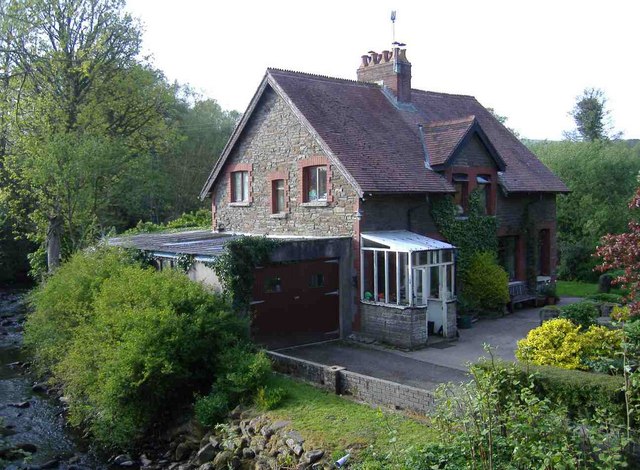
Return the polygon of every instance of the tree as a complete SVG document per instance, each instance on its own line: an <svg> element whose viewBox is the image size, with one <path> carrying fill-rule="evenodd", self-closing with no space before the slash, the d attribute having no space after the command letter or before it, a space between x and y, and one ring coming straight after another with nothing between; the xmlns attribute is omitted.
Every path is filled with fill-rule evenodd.
<svg viewBox="0 0 640 470"><path fill-rule="evenodd" d="M640 315L640 303L637 298L640 293L640 223L636 221L629 221L627 232L619 234L609 234L602 237L595 255L603 260L597 268L600 272L605 272L611 270L623 270L622 274L614 278L613 282L628 291L626 301L632 315L636 316ZM628 207L632 210L640 208L640 188L638 188Z"/></svg>
<svg viewBox="0 0 640 470"><path fill-rule="evenodd" d="M575 140L594 141L599 140L604 141L609 140L612 130L612 126L610 112L606 107L607 100L603 90L595 88L586 88L581 96L576 97L577 102L569 114L573 117L578 130L564 134L571 140Z"/></svg>
<svg viewBox="0 0 640 470"><path fill-rule="evenodd" d="M81 247L103 227L104 209L112 207L117 190L135 165L147 156L167 130L161 113L172 96L161 74L137 61L141 33L136 22L123 11L123 0L11 0L3 2L3 30L11 29L1 60L10 62L14 74L8 86L16 95L13 106L15 132L10 156L5 156L5 172L11 184L3 189L5 201L12 201L12 212L28 218L34 240L46 246L48 267L52 269L58 265L63 251L69 252Z"/></svg>
<svg viewBox="0 0 640 470"><path fill-rule="evenodd" d="M582 142L564 141L560 142L529 142L529 147L548 167L566 183L571 193L557 197L557 218L558 244L560 251L559 275L565 279L578 279L586 281L594 281L597 276L592 270L595 264L592 254L599 239L607 233L619 233L625 230L630 219L630 214L626 208L626 203L633 195L637 185L636 176L640 171L640 145L631 147L625 141L612 141L606 143L602 141Z"/></svg>

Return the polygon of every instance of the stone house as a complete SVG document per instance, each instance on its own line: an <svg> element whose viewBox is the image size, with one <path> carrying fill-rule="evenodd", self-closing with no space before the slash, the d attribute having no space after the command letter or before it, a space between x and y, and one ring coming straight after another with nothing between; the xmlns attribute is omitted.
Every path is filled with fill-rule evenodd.
<svg viewBox="0 0 640 470"><path fill-rule="evenodd" d="M214 231L195 242L175 242L173 246L154 245L156 253L202 252L201 246L224 243L224 238L245 234L277 237L287 241L272 255L272 264L257 270L254 288L255 330L257 335L320 339L334 335L346 336L353 332L405 347L425 345L429 334L456 336L455 281L455 249L439 234L430 211L434 200L453 196L460 218L465 216L471 191L477 190L487 214L497 218L500 260L514 282L524 282L527 276L525 223L531 223L538 236L536 273L543 279L553 278L556 261L555 194L567 192L567 187L474 97L411 89L411 66L404 49L396 48L363 56L354 81L269 68L202 190L201 197L211 201Z"/></svg>

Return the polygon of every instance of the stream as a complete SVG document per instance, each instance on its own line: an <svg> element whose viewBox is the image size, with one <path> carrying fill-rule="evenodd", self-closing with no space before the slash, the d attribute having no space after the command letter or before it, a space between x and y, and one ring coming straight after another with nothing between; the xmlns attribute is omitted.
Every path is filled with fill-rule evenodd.
<svg viewBox="0 0 640 470"><path fill-rule="evenodd" d="M36 470L45 468L67 470L107 469L107 465L102 463L89 452L85 443L71 432L65 424L62 407L55 396L48 396L45 391L36 386L34 391L34 378L28 371L28 359L22 349L22 328L26 311L24 301L27 291L23 290L0 288L0 467L13 470L24 469ZM3 464L2 459L8 462Z"/></svg>

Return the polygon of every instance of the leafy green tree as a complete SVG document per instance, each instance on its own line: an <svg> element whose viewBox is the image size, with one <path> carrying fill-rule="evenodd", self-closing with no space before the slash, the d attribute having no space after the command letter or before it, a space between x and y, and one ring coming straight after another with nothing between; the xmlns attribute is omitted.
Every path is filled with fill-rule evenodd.
<svg viewBox="0 0 640 470"><path fill-rule="evenodd" d="M162 111L173 94L159 73L137 61L140 44L140 32L137 23L123 11L124 2L120 0L34 0L28 1L10 0L4 3L3 30L12 29L2 60L10 62L15 74L8 87L18 93L13 106L15 132L10 154L5 156L5 175L4 200L9 201L11 210L29 221L32 238L46 247L49 269L58 266L61 257L83 246L114 219L105 218L105 209L117 214L113 206L123 188L133 187L129 175L141 175L138 169L150 167L141 163L157 145L158 139L166 134Z"/></svg>
<svg viewBox="0 0 640 470"><path fill-rule="evenodd" d="M610 112L606 107L607 100L603 90L595 88L586 88L581 96L577 97L575 106L569 113L573 118L578 129L565 135L572 140L594 141L599 140L603 141L609 140L612 128Z"/></svg>
<svg viewBox="0 0 640 470"><path fill-rule="evenodd" d="M630 214L626 207L626 203L634 193L636 185L636 177L640 171L640 145L630 146L624 141L602 142L604 141L584 142L562 141L564 142L530 142L529 147L547 166L567 184L571 193L557 197L557 208L558 238L560 253L560 265L559 274L564 278L576 278L593 281L598 276L592 271L596 261L591 256L600 237L608 233L620 233L624 231L630 219Z"/></svg>

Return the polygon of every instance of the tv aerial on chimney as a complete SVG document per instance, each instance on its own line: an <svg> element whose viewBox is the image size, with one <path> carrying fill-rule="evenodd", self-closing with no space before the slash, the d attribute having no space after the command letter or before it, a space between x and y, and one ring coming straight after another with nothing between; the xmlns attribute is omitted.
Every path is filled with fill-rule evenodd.
<svg viewBox="0 0 640 470"><path fill-rule="evenodd" d="M396 14L396 10L392 10L390 18L392 22L392 34L393 40L392 45L395 47L402 47L406 45L407 44L396 41L395 36L395 26Z"/></svg>

